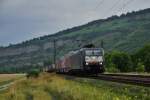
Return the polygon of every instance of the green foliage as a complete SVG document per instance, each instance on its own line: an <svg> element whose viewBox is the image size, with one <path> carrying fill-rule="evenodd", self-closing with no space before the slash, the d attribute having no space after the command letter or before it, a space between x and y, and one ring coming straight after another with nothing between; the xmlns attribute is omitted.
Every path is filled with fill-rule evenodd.
<svg viewBox="0 0 150 100"><path fill-rule="evenodd" d="M138 72L144 72L145 71L145 67L140 61L137 65L136 70Z"/></svg>
<svg viewBox="0 0 150 100"><path fill-rule="evenodd" d="M150 43L149 45L145 45L145 46L135 53L131 55L124 52L114 51L106 54L105 57L106 70L109 72L132 72L130 71L134 72L132 71L142 72L147 71L145 72L150 72Z"/></svg>
<svg viewBox="0 0 150 100"><path fill-rule="evenodd" d="M14 67L14 66L0 67L0 74L5 74L3 73L7 74L18 73L26 73L31 71L32 70L37 69L35 70L40 70L41 71L42 70L42 66L34 65L25 65L27 66Z"/></svg>
<svg viewBox="0 0 150 100"><path fill-rule="evenodd" d="M150 72L150 51L149 53L145 58L144 62L146 71L149 72Z"/></svg>
<svg viewBox="0 0 150 100"><path fill-rule="evenodd" d="M127 72L132 70L132 64L130 56L126 53L122 52L113 52L112 54L113 58L112 56L112 61L121 72Z"/></svg>
<svg viewBox="0 0 150 100"><path fill-rule="evenodd" d="M110 72L115 73L120 72L119 69L117 69L115 65L111 63L112 64L108 64L111 66L106 68L106 72Z"/></svg>
<svg viewBox="0 0 150 100"><path fill-rule="evenodd" d="M117 51L112 51L114 52L110 52L112 53L108 55L110 56L107 55L106 59L105 57L106 61L106 65L112 67L116 69L116 68L121 72L128 72L132 70L132 63L130 55L126 53Z"/></svg>
<svg viewBox="0 0 150 100"><path fill-rule="evenodd" d="M34 69L36 70L32 70L28 72L26 77L28 78L32 77L37 78L39 76L40 72L41 71Z"/></svg>
<svg viewBox="0 0 150 100"><path fill-rule="evenodd" d="M145 65L145 70L148 72L150 72L150 44L146 45L135 54L133 56L133 60L136 66L137 65L138 65L139 62L143 63L144 67Z"/></svg>
<svg viewBox="0 0 150 100"><path fill-rule="evenodd" d="M44 62L44 66L48 66L52 64L52 61L51 60L47 60L45 61Z"/></svg>
<svg viewBox="0 0 150 100"><path fill-rule="evenodd" d="M113 64L112 60L112 56L110 52L108 55L108 52L105 56L105 61L106 71L109 72L119 72L119 69L115 66L117 65Z"/></svg>
<svg viewBox="0 0 150 100"><path fill-rule="evenodd" d="M99 80L84 78L70 78L66 76L66 78L62 77L63 76L58 76L54 74L41 74L39 78L35 79L34 78L30 79L26 79L14 82L14 86L13 84L5 93L5 91L1 91L0 95L0 99L3 100L149 100L150 88L146 87L137 86L133 85L122 84L114 82L110 82Z"/></svg>

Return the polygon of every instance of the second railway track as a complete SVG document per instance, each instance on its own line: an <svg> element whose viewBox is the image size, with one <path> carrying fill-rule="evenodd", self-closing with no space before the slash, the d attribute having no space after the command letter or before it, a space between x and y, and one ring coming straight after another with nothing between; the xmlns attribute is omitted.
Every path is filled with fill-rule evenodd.
<svg viewBox="0 0 150 100"><path fill-rule="evenodd" d="M89 76L86 78L98 79L103 80L116 82L125 83L131 84L144 86L149 87L150 87L150 76L138 75L131 75L117 74L100 74L97 76Z"/></svg>

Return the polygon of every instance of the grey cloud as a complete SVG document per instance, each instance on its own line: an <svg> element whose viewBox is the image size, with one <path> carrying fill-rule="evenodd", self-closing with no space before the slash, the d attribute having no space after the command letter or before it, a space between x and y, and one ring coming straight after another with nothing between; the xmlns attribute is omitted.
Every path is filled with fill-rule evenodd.
<svg viewBox="0 0 150 100"><path fill-rule="evenodd" d="M102 4L99 4L102 0L0 0L0 45L6 45L10 43L17 43L27 39L29 39L47 34L51 34L59 31L63 29L69 28L75 26L84 24L90 21L98 19L105 18L114 14L119 14L124 13L130 11L142 9L150 7L150 0L135 0L126 7L123 9L118 9L121 8L124 4L124 2L130 1L128 0L122 0L118 3L117 3L115 7L111 6L120 0L103 0L103 1ZM109 9L112 7L114 9Z"/></svg>

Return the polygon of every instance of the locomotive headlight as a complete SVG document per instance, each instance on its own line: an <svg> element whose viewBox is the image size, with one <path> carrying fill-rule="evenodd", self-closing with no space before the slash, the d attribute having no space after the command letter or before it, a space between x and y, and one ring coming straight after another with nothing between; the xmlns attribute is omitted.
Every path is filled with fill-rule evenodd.
<svg viewBox="0 0 150 100"><path fill-rule="evenodd" d="M102 62L98 63L101 65L102 65Z"/></svg>
<svg viewBox="0 0 150 100"><path fill-rule="evenodd" d="M89 63L86 63L86 65L89 65Z"/></svg>

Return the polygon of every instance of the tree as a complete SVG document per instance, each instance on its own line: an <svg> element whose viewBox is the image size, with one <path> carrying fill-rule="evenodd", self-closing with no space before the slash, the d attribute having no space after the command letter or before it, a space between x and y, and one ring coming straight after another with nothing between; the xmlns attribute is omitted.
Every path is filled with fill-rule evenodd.
<svg viewBox="0 0 150 100"><path fill-rule="evenodd" d="M144 66L140 61L137 65L136 70L138 72L144 72L145 70Z"/></svg>
<svg viewBox="0 0 150 100"><path fill-rule="evenodd" d="M48 66L52 64L51 60L48 60L44 61L44 66Z"/></svg>
<svg viewBox="0 0 150 100"><path fill-rule="evenodd" d="M145 66L145 71L150 72L150 44L146 45L136 53L135 54L134 56L133 54L134 58L133 56L134 60L134 62L136 65L140 62L144 64L143 65Z"/></svg>
<svg viewBox="0 0 150 100"><path fill-rule="evenodd" d="M150 51L145 57L144 63L145 67L145 70L148 72L150 72Z"/></svg>
<svg viewBox="0 0 150 100"><path fill-rule="evenodd" d="M29 78L31 77L36 78L39 76L40 72L39 70L35 69L34 70L30 70L27 74L26 77Z"/></svg>
<svg viewBox="0 0 150 100"><path fill-rule="evenodd" d="M130 55L127 54L127 53L116 51L114 51L110 53L105 55L105 60L106 66L108 70L109 71L114 72L112 71L116 72L121 71L121 72L125 72L132 71L133 67L132 69L132 61Z"/></svg>
<svg viewBox="0 0 150 100"><path fill-rule="evenodd" d="M132 63L130 55L127 54L127 53L115 51L115 52L112 53L112 63L116 65L115 66L122 72L125 72L132 71Z"/></svg>

